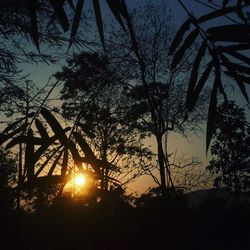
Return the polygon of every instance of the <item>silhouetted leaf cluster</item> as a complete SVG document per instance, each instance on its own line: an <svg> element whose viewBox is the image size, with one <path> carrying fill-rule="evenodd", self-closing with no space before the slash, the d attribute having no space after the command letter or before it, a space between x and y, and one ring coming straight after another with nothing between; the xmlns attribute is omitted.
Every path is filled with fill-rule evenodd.
<svg viewBox="0 0 250 250"><path fill-rule="evenodd" d="M206 82L209 80L209 76L213 75L214 81L211 94L208 116L207 131L207 150L211 140L215 117L217 101L217 93L220 92L226 100L226 96L223 84L222 74L228 75L236 82L244 97L249 103L249 100L245 85L249 83L250 70L249 65L250 59L248 54L243 52L249 50L250 35L249 18L243 9L250 6L249 1L241 0L234 4L229 6L229 1L223 1L223 7L200 17L196 18L188 12L190 18L186 20L179 29L173 41L170 51L174 56L172 62L172 70L176 70L175 69L187 51L200 37L202 42L196 56L190 77L188 88L186 104L188 110L192 111ZM238 19L238 23L223 24L215 26L209 27L208 23L217 19L232 14L236 15ZM203 70L202 63L209 55L210 59Z"/></svg>
<svg viewBox="0 0 250 250"><path fill-rule="evenodd" d="M215 186L227 189L238 193L245 192L250 190L250 178L249 174L250 160L249 156L250 144L250 126L246 119L246 115L243 108L238 107L234 102L223 103L223 104L217 108L217 113L213 136L214 140L211 147L212 160L210 162L208 168L215 176Z"/></svg>

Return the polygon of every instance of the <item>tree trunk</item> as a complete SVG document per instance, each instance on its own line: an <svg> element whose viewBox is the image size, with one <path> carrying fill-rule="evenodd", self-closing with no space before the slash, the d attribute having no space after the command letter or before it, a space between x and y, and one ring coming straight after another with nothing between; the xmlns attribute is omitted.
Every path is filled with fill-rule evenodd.
<svg viewBox="0 0 250 250"><path fill-rule="evenodd" d="M157 149L158 159L160 171L161 189L162 195L164 195L166 191L166 186L165 171L165 167L164 154L162 142L162 135L156 135L157 145Z"/></svg>

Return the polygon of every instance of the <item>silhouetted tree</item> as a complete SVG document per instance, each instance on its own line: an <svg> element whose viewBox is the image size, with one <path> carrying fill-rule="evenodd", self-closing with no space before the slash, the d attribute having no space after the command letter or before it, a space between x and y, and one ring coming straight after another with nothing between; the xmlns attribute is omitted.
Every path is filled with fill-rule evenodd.
<svg viewBox="0 0 250 250"><path fill-rule="evenodd" d="M192 129L197 131L199 122L206 118L204 111L206 107L207 97L203 92L199 100L200 105L192 114L188 115L185 104L186 92L186 72L190 69L189 58L175 71L171 71L171 57L167 56L169 52L172 35L174 31L171 21L172 16L167 4L156 4L152 2L132 10L131 18L137 42L138 50L137 52L129 42L129 38L121 38L122 30L112 30L108 46L111 56L110 60L119 63L121 60L121 74L125 76L129 81L127 93L130 99L128 107L135 127L143 134L154 135L157 144L158 168L160 175L160 183L163 193L166 187L173 186L168 160L169 152L166 152L164 143L167 144L168 134L172 131L186 134L187 131Z"/></svg>
<svg viewBox="0 0 250 250"><path fill-rule="evenodd" d="M83 53L68 61L68 66L63 68L62 72L58 72L55 76L64 80L64 86L62 92L62 100L64 101L62 107L64 117L70 120L73 120L77 130L83 133L89 144L99 159L114 166L114 170L118 171L116 175L120 175L119 179L122 185L129 182L144 171L142 167L146 167L150 164L147 162L150 157L150 151L144 148L140 139L139 135L130 124L127 107L127 101L124 90L124 80L118 76L109 63L107 57L97 55L90 53ZM108 190L108 185L107 176L111 174L109 169L101 169L103 177L101 183L102 189Z"/></svg>
<svg viewBox="0 0 250 250"><path fill-rule="evenodd" d="M214 140L211 147L212 160L210 162L207 168L215 175L214 186L222 188L238 193L250 190L250 178L249 174L250 162L249 154L250 150L250 127L247 121L245 111L244 109L238 106L233 102L224 103L218 107L216 115L216 124L213 135Z"/></svg>
<svg viewBox="0 0 250 250"><path fill-rule="evenodd" d="M10 156L10 153L5 151L2 149L0 149L0 214L4 221L6 221L8 216L12 209L14 209L15 191L13 188L14 187L16 183L17 171L17 164L14 158Z"/></svg>

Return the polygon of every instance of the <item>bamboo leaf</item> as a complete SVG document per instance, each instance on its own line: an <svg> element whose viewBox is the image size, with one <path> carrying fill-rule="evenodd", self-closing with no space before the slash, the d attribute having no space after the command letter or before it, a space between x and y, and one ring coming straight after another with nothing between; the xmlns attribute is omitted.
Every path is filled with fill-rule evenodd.
<svg viewBox="0 0 250 250"><path fill-rule="evenodd" d="M39 175L44 169L48 164L49 162L52 158L61 148L61 147L58 148L52 151L45 161L43 163L36 172L35 175L35 177L38 177ZM35 164L37 162L36 160Z"/></svg>
<svg viewBox="0 0 250 250"><path fill-rule="evenodd" d="M44 176L38 177L32 182L24 182L21 187L23 189L37 188L39 187L41 188L50 186L54 185L63 184L67 182L69 178L69 176L53 175L51 176Z"/></svg>
<svg viewBox="0 0 250 250"><path fill-rule="evenodd" d="M64 31L64 32L68 31L69 27L69 23L66 12L64 11L63 7L64 1L53 0L49 0L53 8L55 15L57 18L60 24Z"/></svg>
<svg viewBox="0 0 250 250"><path fill-rule="evenodd" d="M18 136L14 138L6 145L5 149L7 150L17 145L18 144L23 143L27 144L29 143L31 139L27 136L19 135L21 136ZM41 145L45 143L45 140L41 138L35 137L33 135L32 139L32 143L35 145Z"/></svg>
<svg viewBox="0 0 250 250"><path fill-rule="evenodd" d="M242 51L250 49L250 44L246 43L240 43L240 44L225 46L219 46L217 47L219 51L226 52L240 51L244 50Z"/></svg>
<svg viewBox="0 0 250 250"><path fill-rule="evenodd" d="M107 3L109 7L116 19L119 23L123 29L125 32L126 30L126 29L122 20L122 18L120 12L121 7L119 1L115 0L106 0Z"/></svg>
<svg viewBox="0 0 250 250"><path fill-rule="evenodd" d="M41 122L37 119L36 118L35 123L36 127L40 134L42 138L47 139L49 138L49 136L46 130L46 129Z"/></svg>
<svg viewBox="0 0 250 250"><path fill-rule="evenodd" d="M185 40L183 44L180 48L176 53L173 58L171 66L172 70L176 67L182 58L187 49L192 45L199 34L199 30L197 29L196 29L190 33Z"/></svg>
<svg viewBox="0 0 250 250"><path fill-rule="evenodd" d="M242 55L242 54L235 51L228 51L227 53L232 56L239 60L241 60L241 61L246 63L246 64L250 65L250 58L244 55Z"/></svg>
<svg viewBox="0 0 250 250"><path fill-rule="evenodd" d="M41 145L35 153L35 162L37 162L45 151L57 140L58 140L58 135L55 135L46 140L44 140L44 144ZM69 129L70 128L65 128L67 129L64 129L65 134Z"/></svg>
<svg viewBox="0 0 250 250"><path fill-rule="evenodd" d="M173 41L169 50L169 54L172 54L178 47L182 41L185 34L189 29L192 22L192 20L191 19L187 19L182 25L179 29Z"/></svg>
<svg viewBox="0 0 250 250"><path fill-rule="evenodd" d="M92 0L93 2L94 11L96 19L96 23L97 23L98 30L101 40L103 47L105 47L104 40L103 26L102 17L101 13L99 0Z"/></svg>
<svg viewBox="0 0 250 250"><path fill-rule="evenodd" d="M40 53L39 42L38 26L37 21L37 7L35 1L29 0L27 3L27 8L28 14L30 18L31 26L31 37L39 53Z"/></svg>
<svg viewBox="0 0 250 250"><path fill-rule="evenodd" d="M208 65L202 76L199 81L196 87L195 91L196 95L199 95L205 84L210 74L213 67L213 62L211 61Z"/></svg>
<svg viewBox="0 0 250 250"><path fill-rule="evenodd" d="M83 159L80 155L76 147L75 143L71 140L70 140L68 144L68 148L70 151L72 155L74 161L78 168L82 171L83 169L82 165Z"/></svg>
<svg viewBox="0 0 250 250"><path fill-rule="evenodd" d="M250 40L250 29L249 25L238 24L235 24L231 25L222 25L210 28L206 31L209 35L208 39L215 41L222 41L242 43L248 43Z"/></svg>
<svg viewBox="0 0 250 250"><path fill-rule="evenodd" d="M24 124L18 128L14 130L10 133L9 134L5 134L1 133L0 136L0 145L4 143L12 137L19 133L24 131L28 126L28 124Z"/></svg>
<svg viewBox="0 0 250 250"><path fill-rule="evenodd" d="M134 31L132 23L129 16L127 8L126 3L124 0L120 0L119 9L119 11L123 17L126 21L130 36L132 44L132 45L134 52L139 60L142 67L144 67L144 63L142 62L140 53L139 52L136 36Z"/></svg>
<svg viewBox="0 0 250 250"><path fill-rule="evenodd" d="M195 86L198 79L199 70L200 64L202 59L205 54L206 50L206 46L207 46L205 41L204 41L201 46L198 52L193 65L191 74L190 78L187 92L187 96L186 100L187 100L186 106L187 106L189 110L189 108L191 105L192 102L193 104L194 92Z"/></svg>
<svg viewBox="0 0 250 250"><path fill-rule="evenodd" d="M5 146L5 150L7 150L17 145L18 144L23 143L27 140L24 139L27 137L23 136L18 136L14 138Z"/></svg>
<svg viewBox="0 0 250 250"><path fill-rule="evenodd" d="M48 173L48 176L51 176L53 173L56 167L57 166L60 159L64 151L62 150L56 158L52 165L51 165L50 169Z"/></svg>
<svg viewBox="0 0 250 250"><path fill-rule="evenodd" d="M249 100L245 85L244 84L244 83L239 76L239 75L232 66L228 59L222 54L221 53L221 57L223 64L227 69L233 77L236 82L238 85L243 95L249 104Z"/></svg>
<svg viewBox="0 0 250 250"><path fill-rule="evenodd" d="M63 145L67 145L68 144L68 140L66 135L63 129L60 124L57 120L46 108L42 108L41 111L41 113L46 120L49 124L55 134Z"/></svg>
<svg viewBox="0 0 250 250"><path fill-rule="evenodd" d="M230 63L230 67L231 67L236 71L240 73L249 74L250 74L250 67L249 67L235 63L230 62L229 65Z"/></svg>
<svg viewBox="0 0 250 250"><path fill-rule="evenodd" d="M65 148L64 151L63 160L61 170L61 175L64 176L65 176L67 171L68 165L68 155L69 153L67 148Z"/></svg>
<svg viewBox="0 0 250 250"><path fill-rule="evenodd" d="M70 48L77 33L78 27L80 22L82 10L83 8L84 0L78 0L76 8L74 15L74 17L72 25L70 39L69 48Z"/></svg>
<svg viewBox="0 0 250 250"><path fill-rule="evenodd" d="M15 129L13 128L17 128L16 127L19 123L25 119L25 117L24 117L20 119L19 119L16 121L7 126L2 132L4 134L10 132L8 131Z"/></svg>
<svg viewBox="0 0 250 250"><path fill-rule="evenodd" d="M206 68L198 82L196 88L195 87L193 98L189 100L189 102L187 104L188 111L191 112L193 109L198 100L199 96L199 95L205 84L210 74L213 67L213 62L211 61Z"/></svg>
<svg viewBox="0 0 250 250"><path fill-rule="evenodd" d="M241 74L240 76L238 73L238 77L239 79L247 84L250 84L250 77L248 77L244 75ZM234 78L234 75L228 71L225 71L224 73L229 76L233 78Z"/></svg>
<svg viewBox="0 0 250 250"><path fill-rule="evenodd" d="M88 144L84 139L80 133L76 132L73 133L73 134L77 142L83 151L85 155L85 157L91 160L95 159L95 156L92 150Z"/></svg>
<svg viewBox="0 0 250 250"><path fill-rule="evenodd" d="M199 24L209 21L218 17L221 17L226 15L237 11L238 9L238 7L236 6L232 6L228 7L220 9L217 10L209 13L205 15L204 15L197 19L197 21Z"/></svg>
<svg viewBox="0 0 250 250"><path fill-rule="evenodd" d="M34 175L34 148L33 137L33 133L32 129L29 129L28 131L26 147L25 152L25 159L24 170L27 170L27 180L30 181L33 179Z"/></svg>
<svg viewBox="0 0 250 250"><path fill-rule="evenodd" d="M171 45L169 54L172 54L178 47L181 43L185 34L189 29L191 24L194 22L196 22L194 24L196 27L197 29L197 24L200 24L222 16L227 14L232 13L237 11L238 7L234 6L233 7L229 7L221 9L214 11L202 16L196 20L195 21L191 19L192 18L187 19L179 29Z"/></svg>

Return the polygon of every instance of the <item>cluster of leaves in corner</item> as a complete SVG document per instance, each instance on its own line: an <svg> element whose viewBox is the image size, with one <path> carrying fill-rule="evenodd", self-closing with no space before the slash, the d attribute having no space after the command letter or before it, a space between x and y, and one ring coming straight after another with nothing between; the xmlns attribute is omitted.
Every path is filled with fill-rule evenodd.
<svg viewBox="0 0 250 250"><path fill-rule="evenodd" d="M41 137L34 136L34 132L32 128L29 127L29 124L24 122L25 118L20 119L6 127L0 135L0 146L6 143L5 150L9 149L20 144L25 144L25 158L22 174L20 184L22 188L28 188L32 187L52 185L61 183L65 184L70 177L70 170L68 166L68 160L71 154L71 156L78 169L82 172L92 176L92 178L97 180L101 179L101 168L107 168L110 170L115 170L113 166L96 158L92 150L81 134L77 132L73 132L74 140L65 134L70 128L63 129L62 127L55 117L50 111L45 108L41 108L41 114L45 119L53 131L54 135L50 136L46 128L39 119L35 119L35 126L40 136ZM51 146L55 146L46 157L46 160L37 167L36 167L41 158ZM82 163L90 164L93 170L93 171L83 170ZM53 175L55 170L59 165L61 169L61 175ZM119 183L111 177L108 177L108 181L117 184ZM84 158L80 156L78 145L84 154ZM48 174L42 176L40 175L45 169L45 167Z"/></svg>
<svg viewBox="0 0 250 250"><path fill-rule="evenodd" d="M54 0L48 0L46 1L53 10L55 16L57 20L64 32L70 31L70 40L69 47L71 46L76 35L80 22L84 4L84 0L79 0L75 1L71 0L60 0L62 1ZM126 4L124 0L106 0L106 2L109 7L115 18L125 31L127 27L132 39L135 40L135 38L132 27L129 17ZM30 35L33 42L39 51L39 24L38 17L39 9L41 4L39 1L25 0L21 0L21 3L26 6L27 14L30 20L31 28ZM101 41L104 47L104 34L103 27L102 14L100 4L100 0L92 0L93 7L97 26ZM68 12L68 6L73 12L73 18L71 22Z"/></svg>
<svg viewBox="0 0 250 250"><path fill-rule="evenodd" d="M199 37L202 41L195 58L189 82L186 102L187 110L192 111L204 86L212 74L213 76L213 85L211 93L207 125L207 151L213 134L216 113L217 101L217 93L220 92L226 101L227 99L222 80L222 74L226 75L232 78L236 82L244 97L249 103L249 98L246 89L246 84L250 84L250 60L249 53L241 53L250 50L250 19L248 14L243 10L250 6L250 1L246 0L232 1L223 1L222 3L222 7L198 18L196 18L187 10L189 17L182 25L179 29L174 39L170 50L170 54L174 54L172 62L172 70L174 70L182 59L189 48L196 42ZM235 15L237 19L237 23L233 22L216 26L209 26L209 22L222 17L231 19L231 15ZM203 71L202 62L206 58L211 58ZM211 0L208 2L214 2Z"/></svg>

